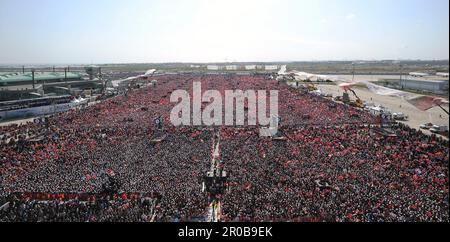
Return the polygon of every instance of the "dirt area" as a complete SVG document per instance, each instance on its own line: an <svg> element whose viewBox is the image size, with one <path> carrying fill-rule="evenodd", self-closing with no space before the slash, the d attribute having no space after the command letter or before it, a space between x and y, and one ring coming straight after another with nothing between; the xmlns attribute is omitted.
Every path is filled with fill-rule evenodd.
<svg viewBox="0 0 450 242"><path fill-rule="evenodd" d="M405 100L397 97L394 97L378 95L369 91L368 89L364 88L356 87L355 91L360 98L364 101L372 102L376 105L381 105L388 108L393 112L401 112L405 114L409 117L408 121L403 122L411 127L418 129L421 124L430 122L437 125L449 125L449 117L443 110L438 107L435 107L431 109L426 111L422 111L416 108ZM338 96L342 96L343 90L337 86L331 85L318 85L318 87L322 92L329 93L333 95L333 97ZM430 131L423 130L425 133L430 134ZM449 109L448 105L443 107L447 110ZM354 99L352 95L350 97Z"/></svg>

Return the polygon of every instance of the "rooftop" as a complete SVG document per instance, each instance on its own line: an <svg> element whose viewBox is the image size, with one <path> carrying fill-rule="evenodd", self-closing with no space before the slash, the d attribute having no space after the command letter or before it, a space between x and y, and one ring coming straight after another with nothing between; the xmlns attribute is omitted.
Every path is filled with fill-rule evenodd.
<svg viewBox="0 0 450 242"><path fill-rule="evenodd" d="M0 83L11 83L32 81L32 74L30 73L23 74L21 73L3 73L5 74L0 74ZM64 79L65 75L64 73L58 72L46 72L42 73L35 73L35 81L51 80L55 80ZM70 79L81 79L81 75L77 73L68 72L67 74L67 78Z"/></svg>

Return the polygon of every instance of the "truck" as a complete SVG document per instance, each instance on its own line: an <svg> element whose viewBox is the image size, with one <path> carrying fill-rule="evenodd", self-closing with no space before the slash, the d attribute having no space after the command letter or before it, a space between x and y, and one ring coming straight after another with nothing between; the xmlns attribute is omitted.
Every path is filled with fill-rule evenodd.
<svg viewBox="0 0 450 242"><path fill-rule="evenodd" d="M421 124L420 127L420 129L423 129L428 130L434 126L432 123L424 123L426 124Z"/></svg>
<svg viewBox="0 0 450 242"><path fill-rule="evenodd" d="M449 131L448 126L440 125L435 125L429 130L433 133L438 134L447 134Z"/></svg>
<svg viewBox="0 0 450 242"><path fill-rule="evenodd" d="M404 114L400 112L396 113L393 113L392 118L393 116L394 120L400 120L402 121L407 120L408 117Z"/></svg>

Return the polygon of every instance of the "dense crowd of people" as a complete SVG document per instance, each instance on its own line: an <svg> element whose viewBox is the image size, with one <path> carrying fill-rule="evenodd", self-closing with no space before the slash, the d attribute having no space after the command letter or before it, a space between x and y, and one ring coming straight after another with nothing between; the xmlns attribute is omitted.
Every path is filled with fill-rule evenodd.
<svg viewBox="0 0 450 242"><path fill-rule="evenodd" d="M170 94L177 89L187 90L192 95L193 81L202 82L202 91L217 90L223 95L226 90L279 90L279 114L282 120L280 130L285 140L258 137L257 127L221 127L221 158L228 175L227 191L221 198L224 221L448 221L448 142L425 135L403 126L394 127L397 137L387 138L368 125L377 125L378 119L368 113L312 94L302 93L266 76L206 75L185 74L158 76L156 85L137 89L129 89L122 94L85 108L72 110L49 117L45 122L0 127L0 221L204 221L211 199L203 188L202 178L210 168L211 154L215 131L212 127L172 126L169 119L174 103L170 103ZM112 176L119 183L116 194L104 195L105 187ZM90 199L68 198L70 194L95 194ZM154 119L163 121L162 130L155 126ZM39 198L22 195L30 193L45 194ZM120 197L129 193L139 195ZM141 194L154 194L145 197Z"/></svg>
<svg viewBox="0 0 450 242"><path fill-rule="evenodd" d="M59 194L39 193L21 193L13 195L9 202L5 203L4 209L0 209L0 221L5 222L13 222L17 221L28 222L118 222L122 221L129 222L153 222L156 218L156 211L158 208L158 196L155 194L142 194L133 193L129 194L103 195L102 196L89 194L69 194L63 193Z"/></svg>
<svg viewBox="0 0 450 242"><path fill-rule="evenodd" d="M225 221L389 221L449 221L448 142L424 135L403 125L393 128L398 136L388 138L366 126L344 125L330 128L318 127L290 128L282 130L286 140L261 139L256 130L237 131L232 129L223 129L222 136L221 155L229 175L228 193L223 196L223 217Z"/></svg>
<svg viewBox="0 0 450 242"><path fill-rule="evenodd" d="M42 140L31 147L22 149L23 154L29 154L30 159L28 163L21 162L5 166L2 172L2 196L15 192L51 192L102 193L110 175L120 182L120 191L131 192L154 192L160 194L160 205L157 211L156 221L188 220L203 216L208 202L205 194L201 192L200 175L208 169L211 145L210 136L207 131L191 130L179 130L175 133L167 131L161 142L152 141L159 138L140 128L124 127L120 129L111 128L66 130L58 132L58 142L43 145Z"/></svg>

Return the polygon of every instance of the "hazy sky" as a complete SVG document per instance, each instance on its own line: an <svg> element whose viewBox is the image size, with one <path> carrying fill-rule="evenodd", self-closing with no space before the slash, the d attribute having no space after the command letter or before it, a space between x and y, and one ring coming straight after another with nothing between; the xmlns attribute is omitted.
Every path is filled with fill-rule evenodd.
<svg viewBox="0 0 450 242"><path fill-rule="evenodd" d="M449 59L449 0L235 0L48 0L0 0L0 64L56 64L144 62L281 61L301 60L400 59Z"/></svg>

